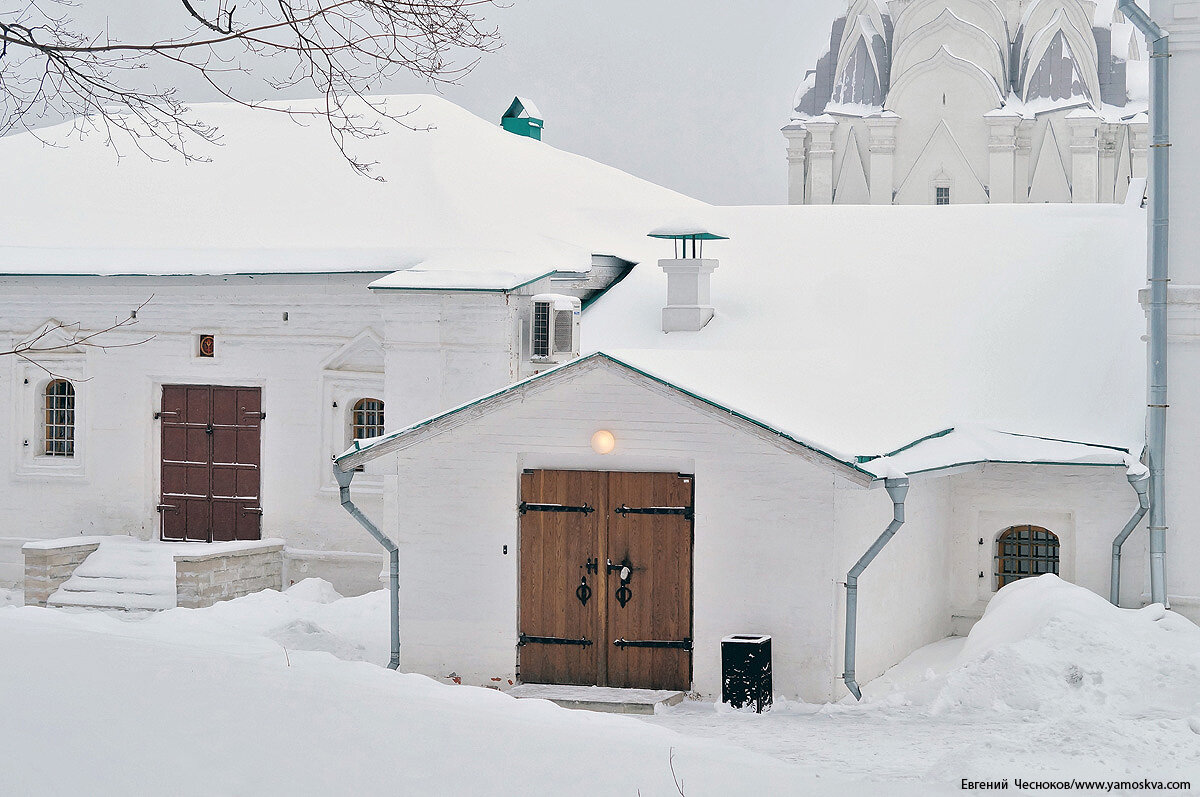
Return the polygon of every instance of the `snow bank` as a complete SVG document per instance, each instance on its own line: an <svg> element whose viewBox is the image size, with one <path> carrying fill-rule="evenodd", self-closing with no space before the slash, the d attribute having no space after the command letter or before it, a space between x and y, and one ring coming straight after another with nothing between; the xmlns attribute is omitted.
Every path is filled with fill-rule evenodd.
<svg viewBox="0 0 1200 797"><path fill-rule="evenodd" d="M158 628L193 629L200 633L213 629L265 636L287 650L318 651L328 653L342 660L386 663L389 657L389 642L387 621L388 595L384 590L344 599L328 581L310 577L282 592L266 590L230 601L224 601L203 609L176 609L147 618L146 623Z"/></svg>
<svg viewBox="0 0 1200 797"><path fill-rule="evenodd" d="M925 705L931 713L1025 711L1046 715L1147 716L1186 718L1200 717L1200 627L1157 604L1136 610L1116 608L1098 595L1050 575L1017 581L998 592L959 650L942 646L954 659L938 662L923 649L909 658L924 657L925 682L874 699L887 703ZM902 673L915 669L908 659L895 669ZM889 673L888 680L905 680Z"/></svg>
<svg viewBox="0 0 1200 797"><path fill-rule="evenodd" d="M439 684L425 677L300 651L287 653L263 637L222 627L213 612L174 610L140 621L113 615L11 607L0 610L0 703L4 708L0 745L4 752L0 791L6 794L89 795L507 794L677 795L672 766L688 795L849 793L836 779L815 779L790 764L725 744L693 739L625 717L564 710L541 700L517 700L494 690ZM320 609L345 603L320 604L306 599L324 591L310 586L299 597L275 594L264 603L287 601Z"/></svg>

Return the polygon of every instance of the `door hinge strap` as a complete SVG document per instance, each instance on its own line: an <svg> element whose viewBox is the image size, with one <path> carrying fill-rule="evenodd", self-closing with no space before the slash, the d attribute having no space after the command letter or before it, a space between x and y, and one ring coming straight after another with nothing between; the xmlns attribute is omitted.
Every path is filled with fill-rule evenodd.
<svg viewBox="0 0 1200 797"><path fill-rule="evenodd" d="M629 514L656 515L680 515L688 519L693 519L693 507L642 507L638 508L632 507L623 504L614 509L614 513L619 514L623 517Z"/></svg>
<svg viewBox="0 0 1200 797"><path fill-rule="evenodd" d="M574 645L585 647L589 646L593 644L591 640L584 638L576 639L555 637L539 636L532 636L521 633L519 636L518 647L533 644Z"/></svg>
<svg viewBox="0 0 1200 797"><path fill-rule="evenodd" d="M522 501L518 508L521 515L530 511L543 512L576 512L588 515L596 510L585 503L581 506L569 506L557 504L530 503Z"/></svg>
<svg viewBox="0 0 1200 797"><path fill-rule="evenodd" d="M692 650L692 641L689 637L682 640L629 640L622 638L614 640L613 644L619 648L623 649L627 647L656 648L668 648L688 650Z"/></svg>
<svg viewBox="0 0 1200 797"><path fill-rule="evenodd" d="M178 507L174 505L162 504L156 505L156 510L160 513L164 511L178 511Z"/></svg>

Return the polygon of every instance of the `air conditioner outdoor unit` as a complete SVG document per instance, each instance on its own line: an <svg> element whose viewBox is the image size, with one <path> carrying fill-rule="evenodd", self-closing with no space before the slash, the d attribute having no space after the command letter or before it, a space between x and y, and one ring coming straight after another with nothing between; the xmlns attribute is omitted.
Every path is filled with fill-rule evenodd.
<svg viewBox="0 0 1200 797"><path fill-rule="evenodd" d="M580 299L573 296L557 294L539 294L532 297L532 322L530 326L530 357L534 363L561 363L577 357L579 353L581 305Z"/></svg>

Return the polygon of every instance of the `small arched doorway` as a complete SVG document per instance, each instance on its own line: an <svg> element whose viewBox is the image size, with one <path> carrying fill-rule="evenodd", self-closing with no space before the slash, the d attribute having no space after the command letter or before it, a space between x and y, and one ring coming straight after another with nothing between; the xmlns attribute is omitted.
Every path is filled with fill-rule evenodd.
<svg viewBox="0 0 1200 797"><path fill-rule="evenodd" d="M1007 528L997 536L995 562L996 590L1023 578L1039 576L1048 573L1059 574L1060 544L1057 535L1042 527L1030 525L1020 525Z"/></svg>

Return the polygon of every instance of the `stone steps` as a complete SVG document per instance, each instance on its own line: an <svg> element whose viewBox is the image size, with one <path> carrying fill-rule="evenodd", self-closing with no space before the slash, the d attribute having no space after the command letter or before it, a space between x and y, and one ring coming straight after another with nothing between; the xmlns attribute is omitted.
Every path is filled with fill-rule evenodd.
<svg viewBox="0 0 1200 797"><path fill-rule="evenodd" d="M144 542L127 537L111 537L102 540L99 547L78 566L72 575L47 601L48 606L110 609L130 611L167 609L176 606L176 570L171 548L160 543Z"/></svg>
<svg viewBox="0 0 1200 797"><path fill-rule="evenodd" d="M671 706L680 702L686 697L683 691L546 684L521 684L507 690L507 694L517 698L546 699L562 707L610 713L643 714L654 714L657 706Z"/></svg>

